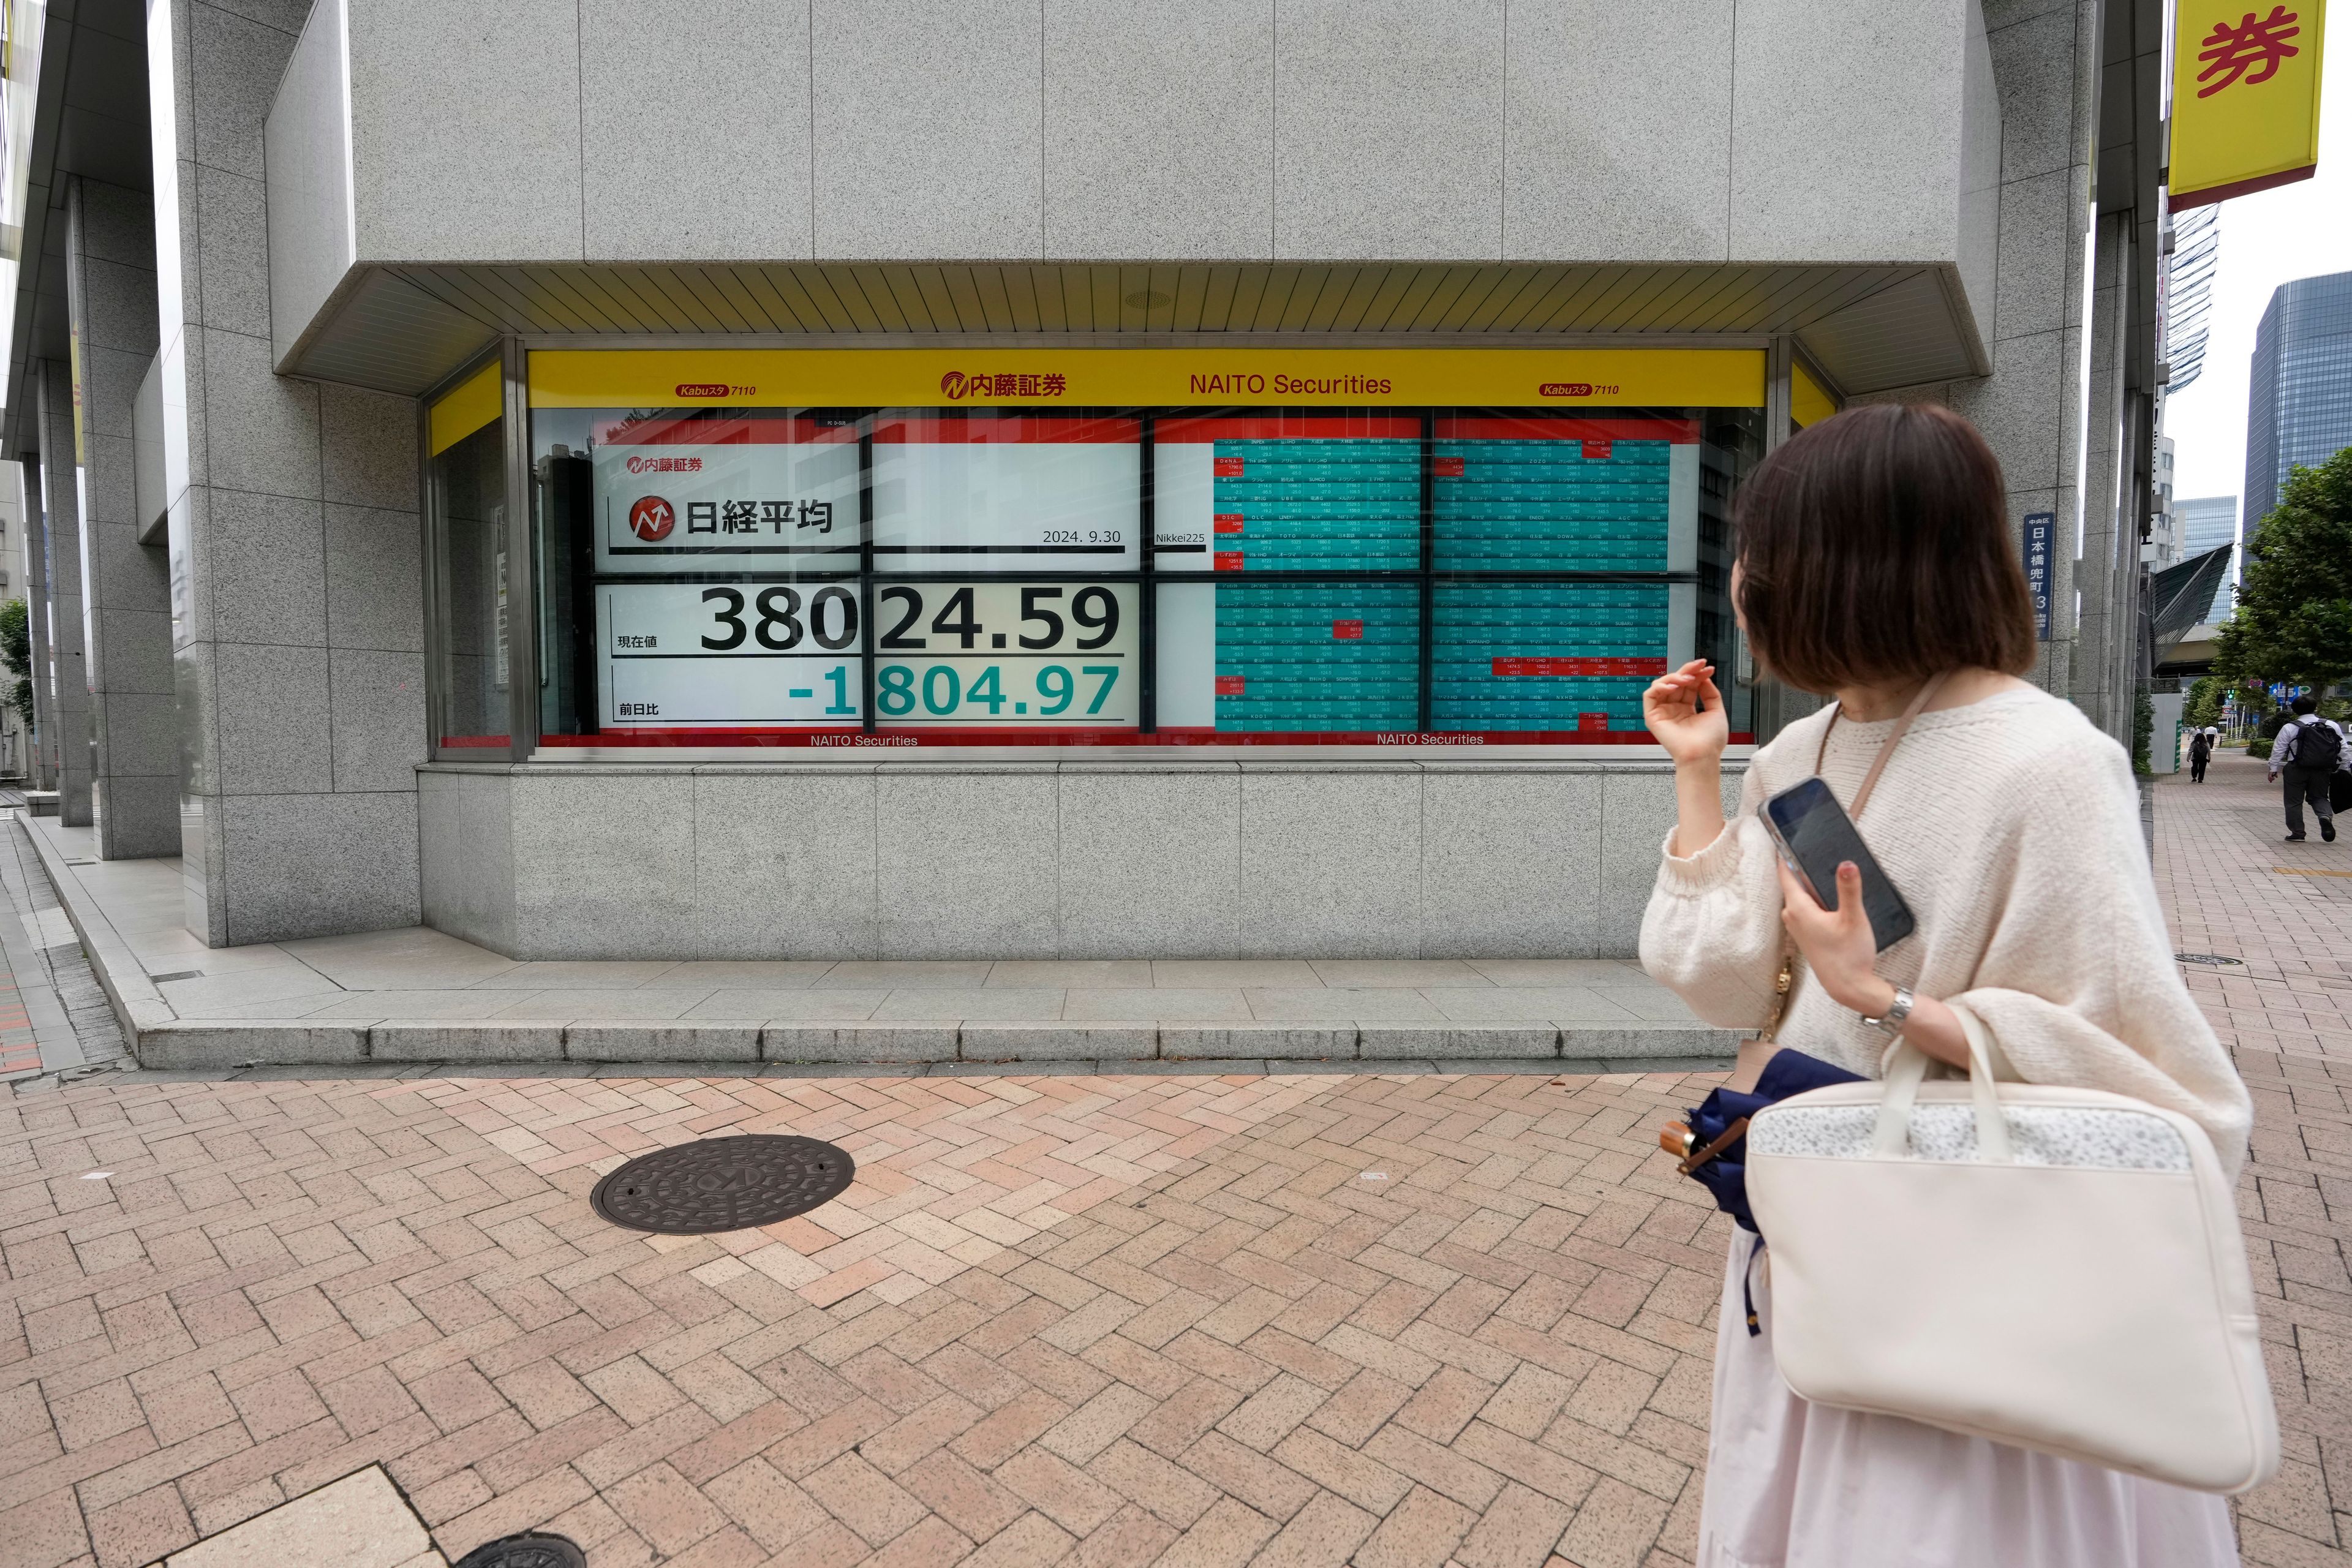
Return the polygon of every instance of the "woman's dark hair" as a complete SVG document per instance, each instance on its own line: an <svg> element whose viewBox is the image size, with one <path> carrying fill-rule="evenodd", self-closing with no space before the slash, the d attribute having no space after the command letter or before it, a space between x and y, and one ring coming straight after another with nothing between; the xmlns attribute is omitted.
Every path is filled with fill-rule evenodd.
<svg viewBox="0 0 2352 1568"><path fill-rule="evenodd" d="M2021 674L2033 663L2036 631L2032 602L2006 513L2005 488L1998 460L1973 425L1940 405L1876 405L1848 410L1797 434L1759 465L1734 503L1736 550L1742 572L1738 604L1758 660L1775 676L1807 691L1919 679L1967 665Z"/></svg>

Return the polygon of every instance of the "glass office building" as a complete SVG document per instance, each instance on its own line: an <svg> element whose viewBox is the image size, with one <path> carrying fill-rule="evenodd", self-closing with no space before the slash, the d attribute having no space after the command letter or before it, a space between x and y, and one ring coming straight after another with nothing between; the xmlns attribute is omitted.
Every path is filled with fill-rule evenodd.
<svg viewBox="0 0 2352 1568"><path fill-rule="evenodd" d="M2294 465L2318 466L2352 443L2352 270L2286 282L2275 290L2258 325L2250 383L2244 495L2247 532L2251 533L2276 503Z"/></svg>

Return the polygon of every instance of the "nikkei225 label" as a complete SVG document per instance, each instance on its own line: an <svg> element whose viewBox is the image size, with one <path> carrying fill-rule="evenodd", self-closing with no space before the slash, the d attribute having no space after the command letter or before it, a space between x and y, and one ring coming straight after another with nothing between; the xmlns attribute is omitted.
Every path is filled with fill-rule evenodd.
<svg viewBox="0 0 2352 1568"><path fill-rule="evenodd" d="M602 723L606 729L667 728L841 727L863 722L859 606L854 584L604 584L597 588Z"/></svg>
<svg viewBox="0 0 2352 1568"><path fill-rule="evenodd" d="M877 725L1062 729L1132 728L1139 722L1137 585L973 581L877 584L875 590L875 711Z"/></svg>

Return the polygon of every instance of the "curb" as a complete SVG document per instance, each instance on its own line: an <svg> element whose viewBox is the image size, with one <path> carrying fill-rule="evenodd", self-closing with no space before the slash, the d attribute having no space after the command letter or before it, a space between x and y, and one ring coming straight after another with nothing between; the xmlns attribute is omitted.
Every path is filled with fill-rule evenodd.
<svg viewBox="0 0 2352 1568"><path fill-rule="evenodd" d="M1268 1037L1202 1052L1197 1027L982 1024L915 1026L713 1024L468 1025L439 1020L336 1025L276 1020L173 1020L142 1029L134 1052L142 1068L213 1069L263 1066L545 1067L556 1064L747 1068L865 1064L883 1068L959 1064L982 1068L1088 1062L1113 1073L1127 1065L1234 1061L1361 1064L1361 1071L1382 1072L1405 1062L1476 1063L1545 1061L1579 1072L1727 1070L1735 1058L1740 1033L1701 1026L1412 1028L1370 1026L1268 1031Z"/></svg>

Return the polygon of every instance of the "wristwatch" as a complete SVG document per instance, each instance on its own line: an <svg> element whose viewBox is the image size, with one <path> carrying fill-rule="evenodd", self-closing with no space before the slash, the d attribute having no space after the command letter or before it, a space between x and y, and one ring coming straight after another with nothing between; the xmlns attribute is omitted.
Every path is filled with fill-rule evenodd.
<svg viewBox="0 0 2352 1568"><path fill-rule="evenodd" d="M1874 1017L1864 1015L1862 1022L1881 1032L1890 1038L1897 1037L1915 1004L1915 995L1909 988L1898 985L1895 989L1894 999L1883 1016Z"/></svg>

